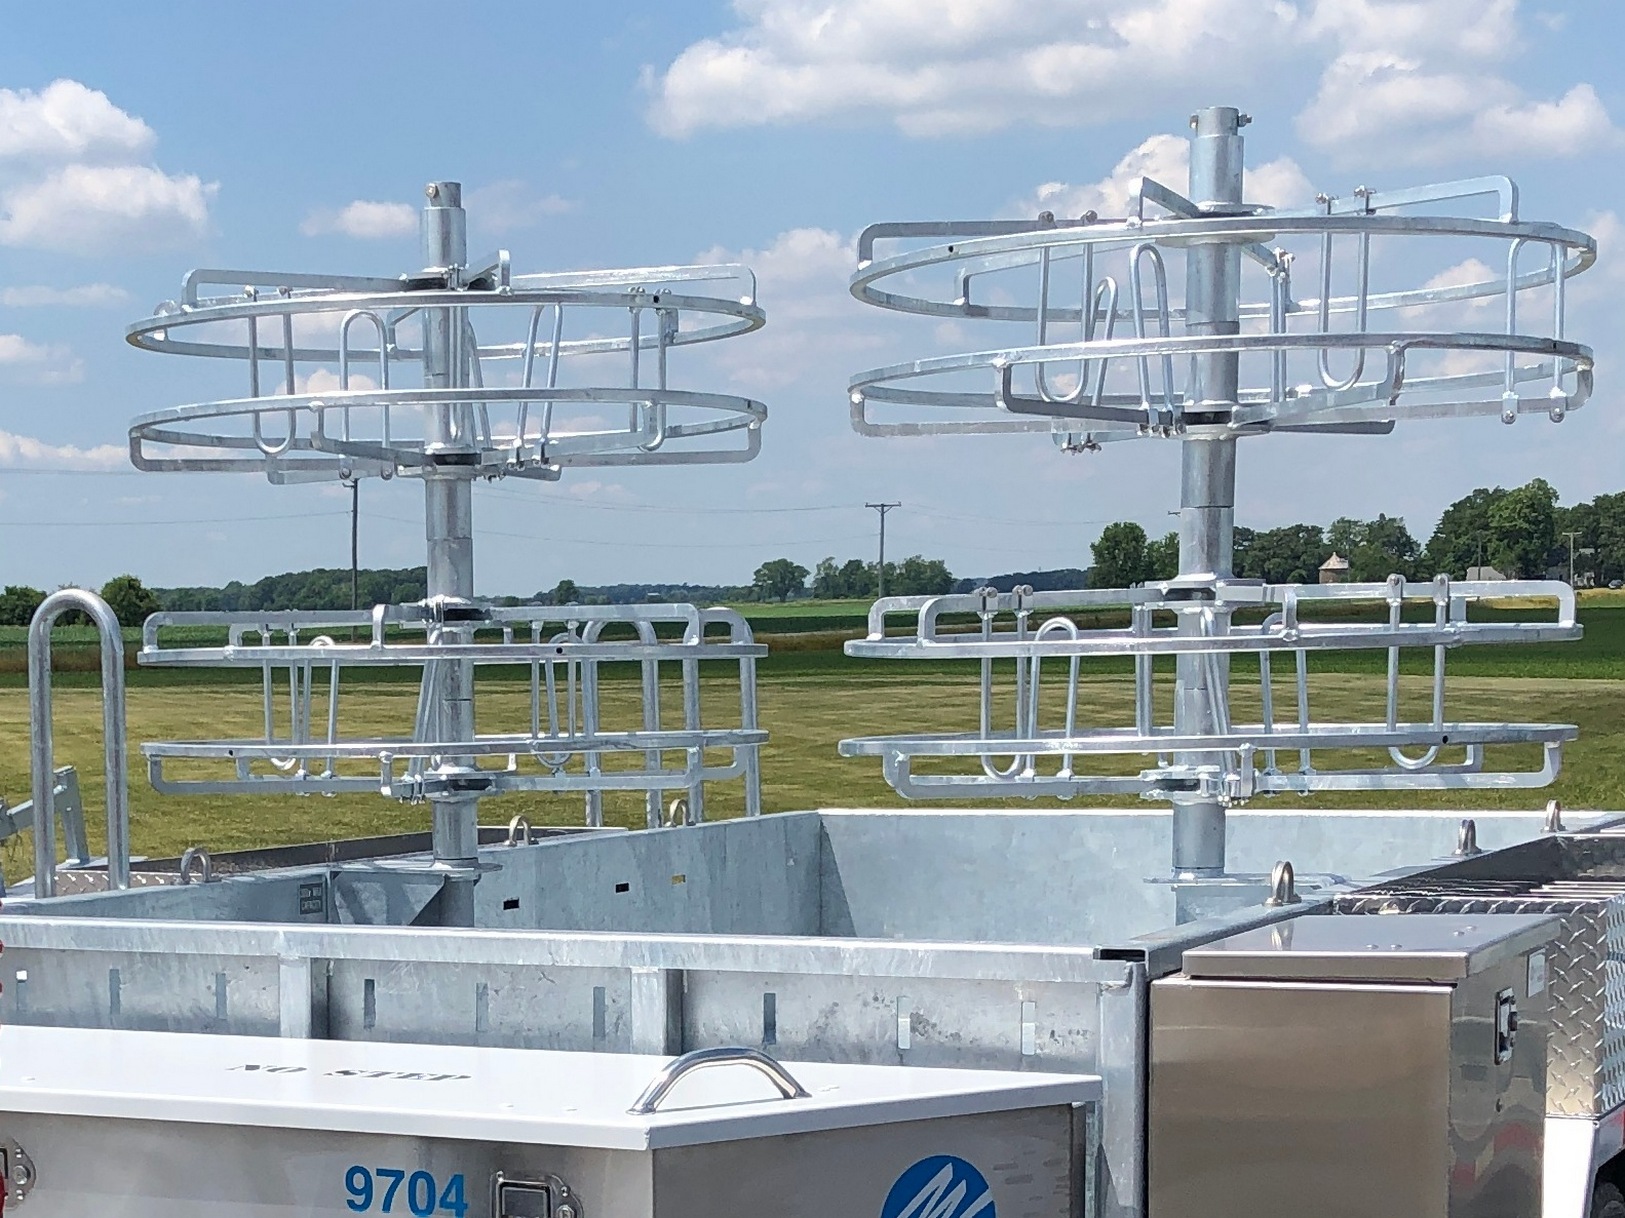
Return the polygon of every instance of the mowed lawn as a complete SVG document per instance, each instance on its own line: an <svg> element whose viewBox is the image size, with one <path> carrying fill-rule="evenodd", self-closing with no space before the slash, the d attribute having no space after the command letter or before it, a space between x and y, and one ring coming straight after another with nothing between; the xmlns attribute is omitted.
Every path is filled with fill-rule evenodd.
<svg viewBox="0 0 1625 1218"><path fill-rule="evenodd" d="M884 784L877 759L842 759L835 748L842 737L972 729L976 718L976 675L909 663L857 663L833 654L816 662L789 654L763 662L759 691L762 724L771 734L762 756L763 807L767 812L826 806L897 806L902 803ZM137 744L146 739L252 738L262 730L259 685L138 683L128 691L132 841L138 855L171 856L194 844L217 850L427 828L429 810L372 796L160 796L151 788ZM1323 796L1310 801L1314 806L1541 807L1552 796L1574 809L1625 808L1625 678L1573 679L1567 675L1452 677L1449 713L1453 719L1575 723L1582 736L1567 752L1564 773L1553 787L1538 790ZM103 798L99 692L78 682L56 689L56 763L78 766L95 844L102 840ZM414 683L388 682L348 687L341 698L346 733L403 731L410 723L417 693ZM1311 679L1316 720L1381 719L1383 693L1380 673L1332 672ZM29 793L27 690L0 687L0 795L17 802ZM488 801L483 819L494 824L522 812L535 823L580 824L580 796L514 795ZM1130 723L1132 681L1115 674L1084 682L1079 711L1080 723ZM529 719L525 682L495 682L480 691L481 730L512 730ZM637 707L635 682L606 683L606 726L630 726ZM605 802L609 822L630 826L643 824L641 796L615 794ZM32 870L27 838L0 844L0 864L12 880ZM708 798L711 817L737 815L743 806L738 782L718 785ZM1430 682L1419 674L1403 678L1405 714L1425 718ZM1257 680L1237 670L1238 720L1257 717ZM725 723L731 694L724 679L707 689L707 722ZM1538 749L1526 747L1503 751L1502 763L1536 768ZM1290 680L1277 676L1277 717L1291 716ZM1045 723L1059 722L1059 684L1046 690ZM1168 715L1169 684L1158 682L1159 722ZM325 708L317 697L316 718L325 723ZM1281 805L1306 802L1283 795ZM1061 806L1042 799L1032 806Z"/></svg>

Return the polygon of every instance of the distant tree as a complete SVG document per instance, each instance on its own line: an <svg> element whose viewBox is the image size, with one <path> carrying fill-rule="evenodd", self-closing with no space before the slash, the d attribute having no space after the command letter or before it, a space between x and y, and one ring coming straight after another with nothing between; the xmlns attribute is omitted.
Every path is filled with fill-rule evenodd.
<svg viewBox="0 0 1625 1218"><path fill-rule="evenodd" d="M158 597L135 576L127 574L113 578L103 585L99 595L107 602L122 626L140 626L148 616L159 611L160 605Z"/></svg>
<svg viewBox="0 0 1625 1218"><path fill-rule="evenodd" d="M1555 516L1555 532L1557 541L1559 562L1566 568L1569 556L1567 533L1573 531L1573 554L1576 582L1581 586L1598 581L1602 556L1598 541L1600 512L1595 500L1557 509ZM1603 581L1614 576L1601 576Z"/></svg>
<svg viewBox="0 0 1625 1218"><path fill-rule="evenodd" d="M895 595L924 596L945 595L953 588L954 578L943 560L937 559L926 560L922 555L913 555L904 560L894 572L888 572L887 587L888 593Z"/></svg>
<svg viewBox="0 0 1625 1218"><path fill-rule="evenodd" d="M812 575L811 594L819 599L857 599L872 598L876 593L877 578L874 564L854 558L838 564L836 559L832 556L819 561ZM894 582L897 564L888 563L887 591L895 594L898 590Z"/></svg>
<svg viewBox="0 0 1625 1218"><path fill-rule="evenodd" d="M804 591L806 578L809 573L806 568L788 559L781 558L768 561L758 567L753 576L753 585L766 598L786 601L792 594Z"/></svg>
<svg viewBox="0 0 1625 1218"><path fill-rule="evenodd" d="M7 585L0 593L0 625L15 626L27 626L45 598L45 593L41 590L21 585Z"/></svg>
<svg viewBox="0 0 1625 1218"><path fill-rule="evenodd" d="M1503 487L1475 489L1446 508L1427 544L1424 557L1424 568L1429 574L1441 573L1464 579L1469 567L1493 563L1490 512L1508 493Z"/></svg>
<svg viewBox="0 0 1625 1218"><path fill-rule="evenodd" d="M1577 538L1577 544L1593 549L1597 580L1605 583L1614 579L1625 578L1625 492L1597 496L1590 505L1595 517L1595 532L1593 536Z"/></svg>
<svg viewBox="0 0 1625 1218"><path fill-rule="evenodd" d="M1106 526L1091 547L1093 562L1090 572L1090 586L1097 588L1126 588L1143 582L1151 576L1152 568L1147 549L1147 538L1144 529L1135 522L1119 521Z"/></svg>
<svg viewBox="0 0 1625 1218"><path fill-rule="evenodd" d="M859 559L848 559L841 567L839 573L839 597L851 599L863 599L872 598L877 595L877 573L875 565Z"/></svg>
<svg viewBox="0 0 1625 1218"><path fill-rule="evenodd" d="M1256 530L1243 526L1235 526L1233 530L1232 547L1233 551L1232 568L1236 575L1251 578L1258 578L1247 574L1251 568L1251 548L1257 536Z"/></svg>
<svg viewBox="0 0 1625 1218"><path fill-rule="evenodd" d="M576 583L572 580L566 578L559 581L549 595L550 604L558 606L580 602L580 592Z"/></svg>
<svg viewBox="0 0 1625 1218"><path fill-rule="evenodd" d="M1488 518L1494 565L1504 573L1522 578L1543 576L1550 563L1556 543L1556 490L1543 479L1537 478L1524 485L1507 492L1489 511Z"/></svg>
<svg viewBox="0 0 1625 1218"><path fill-rule="evenodd" d="M1270 530L1248 532L1244 547L1238 545L1234 565L1235 574L1243 578L1260 579L1268 583L1312 583L1318 580L1319 567L1330 554L1322 528L1316 525L1296 524Z"/></svg>
<svg viewBox="0 0 1625 1218"><path fill-rule="evenodd" d="M1147 562L1149 569L1148 579L1156 581L1171 580L1177 576L1179 564L1179 536L1177 532L1169 532L1160 539L1149 541L1146 547Z"/></svg>
<svg viewBox="0 0 1625 1218"><path fill-rule="evenodd" d="M86 626L91 625L90 618L83 611L76 608L69 608L56 616L54 624L72 626ZM67 589L78 589L79 585L65 584L60 584L55 591L61 591Z"/></svg>
<svg viewBox="0 0 1625 1218"><path fill-rule="evenodd" d="M835 599L842 595L839 590L840 580L840 571L833 556L828 556L818 562L813 573L811 589L812 596L819 599Z"/></svg>
<svg viewBox="0 0 1625 1218"><path fill-rule="evenodd" d="M1420 546L1408 531L1402 518L1380 515L1374 520L1360 520L1344 517L1334 521L1326 533L1326 543L1332 551L1349 560L1350 578L1357 581L1380 581L1395 573L1413 579L1419 574Z"/></svg>

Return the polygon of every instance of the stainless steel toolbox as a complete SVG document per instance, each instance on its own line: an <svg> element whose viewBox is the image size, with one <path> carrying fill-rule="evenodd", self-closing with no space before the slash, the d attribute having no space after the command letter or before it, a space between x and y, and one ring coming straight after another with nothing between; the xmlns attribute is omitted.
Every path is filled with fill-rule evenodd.
<svg viewBox="0 0 1625 1218"><path fill-rule="evenodd" d="M1200 1213L1216 1218L1307 1212L1332 1218L1526 1218L1541 1211L1550 942L1560 929L1555 917L1422 915L1400 918L1354 918L1310 914L1185 951L1183 973L1151 984L1147 1213L1154 1218Z"/></svg>
<svg viewBox="0 0 1625 1218"><path fill-rule="evenodd" d="M1076 1218L1090 1184L1090 1132L1101 1081L1089 1076L780 1063L743 1051L717 1051L684 1059L463 1047L10 1027L0 1030L0 1155L7 1161L8 1199L0 1208L31 1218L219 1218L336 1218L358 1214L443 1218L705 1218L716 1215L809 1218L848 1213L883 1218Z"/></svg>

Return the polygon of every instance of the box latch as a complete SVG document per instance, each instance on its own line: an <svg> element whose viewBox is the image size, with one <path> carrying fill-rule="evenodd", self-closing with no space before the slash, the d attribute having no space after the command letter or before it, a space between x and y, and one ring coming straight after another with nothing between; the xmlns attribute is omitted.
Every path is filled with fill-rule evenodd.
<svg viewBox="0 0 1625 1218"><path fill-rule="evenodd" d="M0 1215L4 1214L7 1203L19 1204L26 1199L33 1187L36 1177L33 1162L20 1145L12 1139L0 1137Z"/></svg>
<svg viewBox="0 0 1625 1218"><path fill-rule="evenodd" d="M510 1177L498 1172L493 1180L493 1218L583 1218L579 1202L572 1190L557 1176L543 1175L531 1178Z"/></svg>
<svg viewBox="0 0 1625 1218"><path fill-rule="evenodd" d="M1500 1064L1510 1060L1513 1052L1519 1023L1514 991L1510 989L1504 989L1497 994L1495 1016L1495 1063Z"/></svg>

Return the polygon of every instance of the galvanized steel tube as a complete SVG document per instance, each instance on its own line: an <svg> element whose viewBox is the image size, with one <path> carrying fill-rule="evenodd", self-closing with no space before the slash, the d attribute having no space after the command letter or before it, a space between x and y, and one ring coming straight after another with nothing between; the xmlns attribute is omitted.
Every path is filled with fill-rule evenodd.
<svg viewBox="0 0 1625 1218"><path fill-rule="evenodd" d="M428 598L472 599L474 588L471 467L453 463L425 472ZM448 926L473 926L478 859L477 795L433 799L432 843L435 862L449 872L440 899L441 921ZM461 268L467 264L466 220L459 182L430 182L421 225L424 260L429 268ZM464 383L460 311L449 307L424 310L423 376L426 389L458 387ZM468 661L438 661L438 731L442 741L466 741L474 738L473 665ZM466 406L436 406L429 421L429 448L440 455L472 452L472 414ZM462 628L440 624L430 633L433 639L457 640ZM473 768L471 757L442 757L441 768Z"/></svg>
<svg viewBox="0 0 1625 1218"><path fill-rule="evenodd" d="M1213 438L1196 433L1182 439L1179 574L1226 578L1232 574L1236 441L1232 438ZM1189 184L1190 198L1206 211L1222 214L1238 207L1243 197L1243 117L1232 107L1213 107L1194 114ZM1187 252L1186 331L1194 335L1232 335L1240 333L1241 249L1239 243L1194 243ZM1175 874L1201 878L1222 875L1225 861L1225 804L1210 794L1173 796L1173 864ZM1178 659L1175 705L1175 729L1182 734L1209 734L1227 717L1228 655L1211 664L1202 654L1181 654ZM1185 425L1199 427L1205 412L1228 412L1238 398L1239 354L1230 352L1194 356ZM1202 613L1180 614L1180 633L1204 634ZM1178 756L1181 765L1195 767L1213 760L1199 753ZM1215 614L1212 631L1220 634L1228 628L1228 614Z"/></svg>
<svg viewBox="0 0 1625 1218"><path fill-rule="evenodd" d="M104 599L86 590L69 588L56 591L45 599L31 621L28 638L32 787L35 865L34 892L37 899L56 896L56 854L50 633L58 617L73 608L89 614L100 633L107 827L107 867L110 888L127 889L130 885L130 862L123 642L119 620Z"/></svg>

